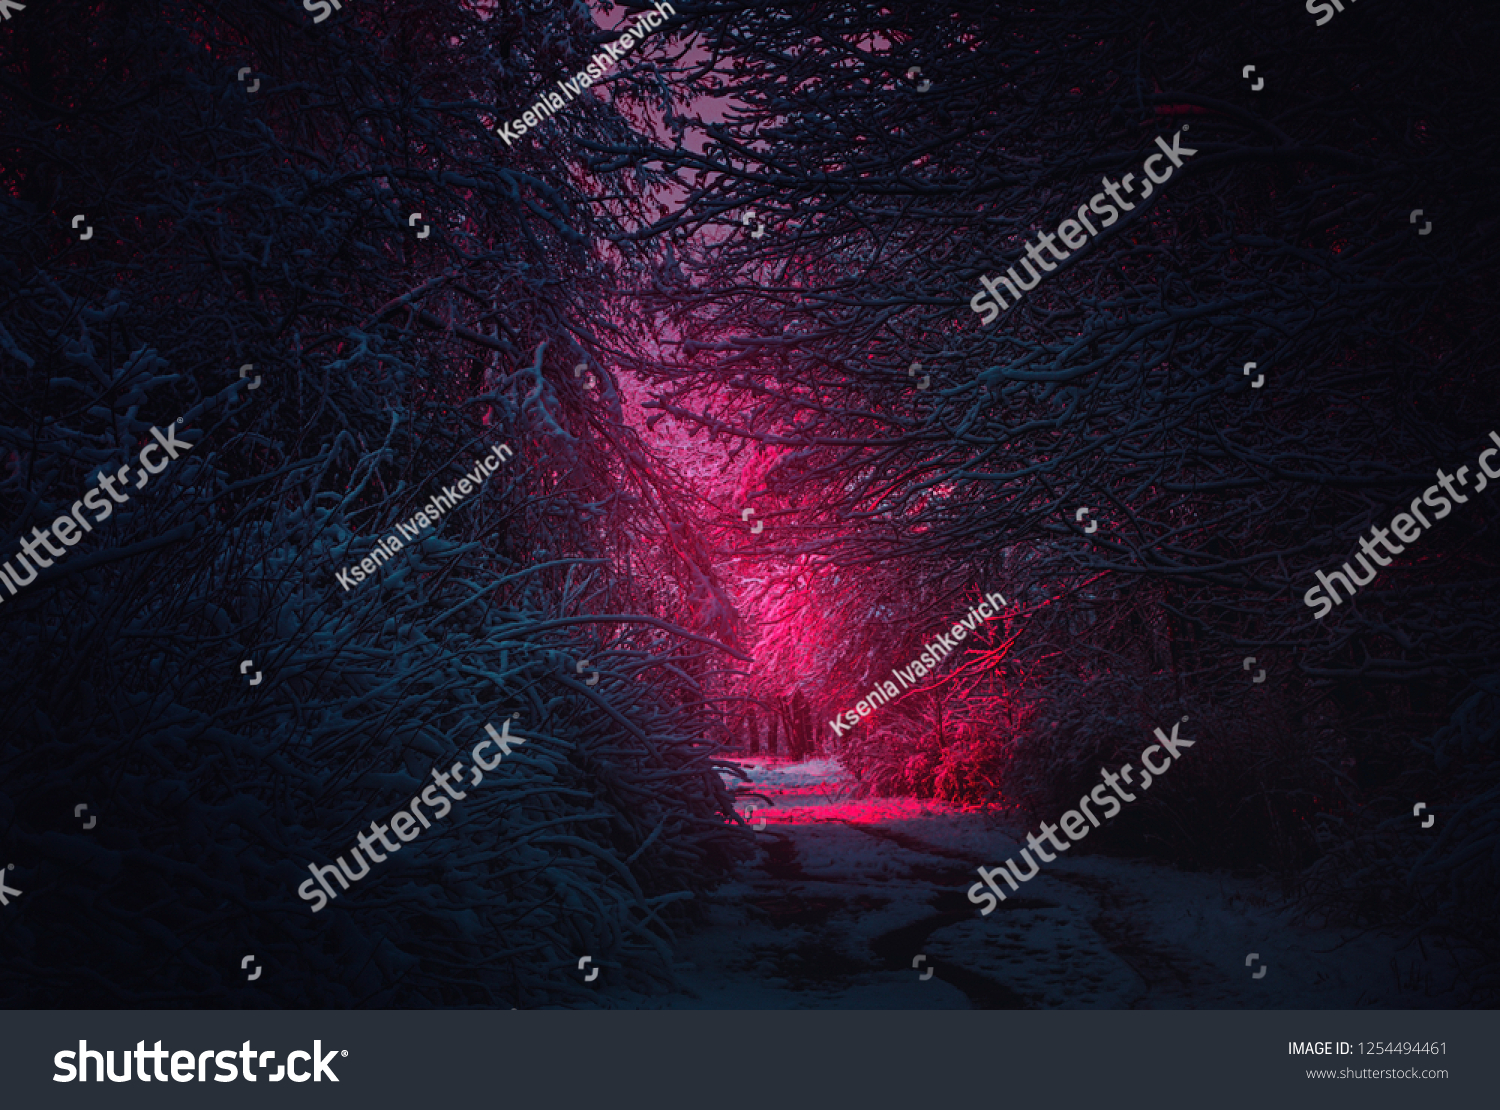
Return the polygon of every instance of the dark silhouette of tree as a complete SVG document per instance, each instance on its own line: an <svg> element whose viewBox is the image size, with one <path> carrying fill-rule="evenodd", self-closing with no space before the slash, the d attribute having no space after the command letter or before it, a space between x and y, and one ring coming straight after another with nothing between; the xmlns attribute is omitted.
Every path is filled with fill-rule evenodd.
<svg viewBox="0 0 1500 1110"><path fill-rule="evenodd" d="M685 99L716 94L735 106L721 122L613 150L621 162L676 175L685 201L657 226L659 265L639 296L674 343L635 368L657 384L659 410L765 459L763 488L750 491L770 538L730 540L736 552L827 575L897 565L908 596L877 610L874 591L840 615L856 642L865 623L928 628L928 583L1004 589L1024 627L1003 668L966 692L993 705L991 737L953 789L977 801L998 776L1037 805L1064 794L1091 758L1114 758L1186 707L1224 752L1177 785L1216 794L1159 798L1119 829L1134 846L1170 852L1189 826L1218 862L1271 861L1290 874L1376 816L1397 818L1421 789L1475 796L1412 745L1469 700L1498 664L1493 495L1476 495L1328 618L1316 621L1302 594L1444 472L1470 466L1500 420L1487 354L1496 341L1493 74L1480 44L1494 41L1496 14L1479 4L1367 9L1315 34L1298 6L1090 3L1040 8L985 4L686 4L704 49L681 54L665 82ZM987 328L969 307L982 279L1016 265L1025 243L1131 172L1178 130L1195 154L1153 196L1071 256ZM902 656L890 640L848 674L855 688ZM1027 708L1017 732L997 736L1002 704ZM1269 84L1253 92L1240 70L1255 62ZM1251 655L1270 677L1256 685L1243 666Z"/></svg>
<svg viewBox="0 0 1500 1110"><path fill-rule="evenodd" d="M705 671L721 666L734 619L694 530L621 415L620 391L597 336L613 326L595 310L614 281L600 255L636 219L647 175L587 168L581 141L626 143L632 129L606 99L587 98L510 150L493 127L585 62L601 37L583 9L538 5L498 8L359 1L318 25L293 5L81 5L63 0L7 25L0 60L0 356L4 362L0 506L8 552L176 418L193 449L25 592L0 604L6 634L0 691L0 825L27 899L2 922L8 1004L225 1006L504 1005L601 998L570 974L581 954L616 965L615 985L647 990L669 980L669 944L690 900L745 848L705 736ZM525 744L421 838L315 916L295 892L311 861L328 863L513 713ZM502 441L516 456L375 577L348 591L335 578ZM250 951L269 972L250 985L239 965ZM70 816L81 801L100 819L84 834ZM266 677L252 689L239 671L245 659ZM68 225L78 212L94 230L85 242ZM596 386L571 370L590 363Z"/></svg>

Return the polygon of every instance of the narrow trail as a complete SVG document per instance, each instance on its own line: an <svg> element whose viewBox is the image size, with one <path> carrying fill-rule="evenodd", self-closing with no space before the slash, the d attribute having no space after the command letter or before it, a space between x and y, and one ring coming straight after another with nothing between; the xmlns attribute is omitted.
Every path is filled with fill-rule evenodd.
<svg viewBox="0 0 1500 1110"><path fill-rule="evenodd" d="M1224 875L1181 872L1157 864L1099 856L1059 859L985 918L965 896L978 865L998 863L1013 852L1025 829L913 799L852 800L852 784L837 763L823 760L793 765L755 765L752 788L776 803L754 814L768 823L757 836L762 855L710 898L707 924L679 947L680 994L641 1002L666 1007L766 1009L801 1008L1230 1008L1398 1006L1426 1008L1450 1004L1448 995L1402 989L1403 954L1394 935L1299 927L1265 884ZM1244 962L1251 951L1268 971L1258 980Z"/></svg>

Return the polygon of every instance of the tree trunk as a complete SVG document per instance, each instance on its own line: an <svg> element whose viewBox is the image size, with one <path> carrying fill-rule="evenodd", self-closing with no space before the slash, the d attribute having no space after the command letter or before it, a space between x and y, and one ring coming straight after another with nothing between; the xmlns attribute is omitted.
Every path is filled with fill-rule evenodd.
<svg viewBox="0 0 1500 1110"><path fill-rule="evenodd" d="M810 710L806 697L799 691L795 694L794 705L798 729L800 754L799 758L804 759L810 758L814 751L814 740Z"/></svg>

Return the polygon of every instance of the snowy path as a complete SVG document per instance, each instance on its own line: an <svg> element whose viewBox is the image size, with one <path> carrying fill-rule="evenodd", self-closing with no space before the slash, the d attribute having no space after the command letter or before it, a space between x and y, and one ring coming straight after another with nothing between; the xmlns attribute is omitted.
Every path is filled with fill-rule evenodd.
<svg viewBox="0 0 1500 1110"><path fill-rule="evenodd" d="M751 767L754 789L774 799L775 807L754 813L767 818L761 858L713 896L709 924L679 948L682 994L641 1004L694 1008L1273 1008L1432 1007L1452 1004L1439 988L1450 980L1449 965L1430 949L1401 948L1395 934L1297 927L1269 885L1225 875L1182 872L1158 864L1099 856L1061 857L986 918L965 898L977 865L1001 863L1028 831L1018 826L907 799L852 801L845 772L829 760L793 765ZM1260 954L1254 969L1244 965L1250 952Z"/></svg>

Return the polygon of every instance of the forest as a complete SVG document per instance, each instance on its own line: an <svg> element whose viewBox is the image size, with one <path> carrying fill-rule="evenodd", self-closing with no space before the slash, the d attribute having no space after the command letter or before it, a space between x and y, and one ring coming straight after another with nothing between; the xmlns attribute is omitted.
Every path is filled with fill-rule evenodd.
<svg viewBox="0 0 1500 1110"><path fill-rule="evenodd" d="M766 849L743 812L756 764L834 760L864 797L930 800L972 823L1051 821L1158 729L1187 718L1200 745L1153 791L1093 835L1091 853L1268 879L1304 922L1393 932L1448 953L1474 1006L1500 995L1500 605L1487 448L1498 445L1495 9L1479 3L1363 3L1323 26L1298 4L988 0L782 3L350 0L319 19L291 0L57 0L7 13L0 35L0 565L0 863L18 896L0 914L8 1007L500 1007L644 1005L671 995L706 899ZM296 889L455 765L451 811L314 915ZM1464 497L1324 616L1306 596L1446 474ZM189 444L48 565L23 545L171 429ZM1175 143L1193 155L1064 260L1024 250ZM897 698L829 728L994 591L1006 602ZM1029 257L1056 263L987 322L971 300ZM574 79L630 26L665 13L589 89ZM511 143L498 130L566 81L580 91ZM504 727L518 744L479 779L477 745ZM584 953L608 973L598 986L578 975ZM277 973L246 981L245 952Z"/></svg>

